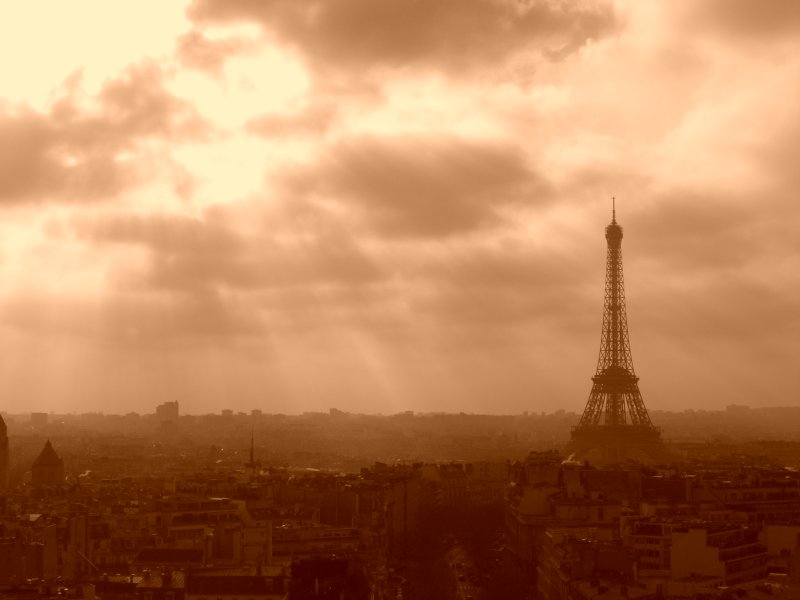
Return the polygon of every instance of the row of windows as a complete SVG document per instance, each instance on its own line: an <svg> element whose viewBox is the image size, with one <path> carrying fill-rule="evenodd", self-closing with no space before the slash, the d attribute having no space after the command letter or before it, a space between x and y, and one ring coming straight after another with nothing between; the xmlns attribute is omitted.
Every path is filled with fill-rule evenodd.
<svg viewBox="0 0 800 600"><path fill-rule="evenodd" d="M663 538L655 537L635 536L631 536L631 539L634 544L643 545L661 545Z"/></svg>
<svg viewBox="0 0 800 600"><path fill-rule="evenodd" d="M765 555L761 555L755 557L726 564L726 573L736 573L754 568L765 566L769 558Z"/></svg>

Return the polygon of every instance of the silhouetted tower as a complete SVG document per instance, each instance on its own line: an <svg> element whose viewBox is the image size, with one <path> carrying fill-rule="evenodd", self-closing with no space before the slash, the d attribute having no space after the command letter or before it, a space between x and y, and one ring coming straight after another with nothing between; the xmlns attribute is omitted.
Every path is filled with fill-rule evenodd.
<svg viewBox="0 0 800 600"><path fill-rule="evenodd" d="M8 483L9 453L9 441L7 433L7 426L1 415L0 418L0 489L5 489Z"/></svg>
<svg viewBox="0 0 800 600"><path fill-rule="evenodd" d="M260 465L255 461L254 444L254 429L252 429L251 432L250 448L249 453L249 460L245 466L251 470L252 475L255 475L257 469Z"/></svg>
<svg viewBox="0 0 800 600"><path fill-rule="evenodd" d="M35 485L60 485L64 483L65 475L64 461L55 451L50 441L48 439L43 449L34 461L32 467L32 483Z"/></svg>
<svg viewBox="0 0 800 600"><path fill-rule="evenodd" d="M629 342L625 302L621 247L623 231L615 219L615 206L612 210L612 222L606 227L607 255L603 321L599 359L588 401L578 426L573 429L570 450L583 459L593 453L597 460L612 461L626 458L655 459L663 458L664 450L659 431L652 423L638 387L638 378L634 371Z"/></svg>

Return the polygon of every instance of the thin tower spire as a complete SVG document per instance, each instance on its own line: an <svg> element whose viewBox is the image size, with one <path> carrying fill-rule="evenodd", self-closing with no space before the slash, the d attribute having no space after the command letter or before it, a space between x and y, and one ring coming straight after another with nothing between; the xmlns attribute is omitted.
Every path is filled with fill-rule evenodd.
<svg viewBox="0 0 800 600"><path fill-rule="evenodd" d="M251 434L250 455L250 462L253 467L255 465L254 456L254 429L251 429Z"/></svg>

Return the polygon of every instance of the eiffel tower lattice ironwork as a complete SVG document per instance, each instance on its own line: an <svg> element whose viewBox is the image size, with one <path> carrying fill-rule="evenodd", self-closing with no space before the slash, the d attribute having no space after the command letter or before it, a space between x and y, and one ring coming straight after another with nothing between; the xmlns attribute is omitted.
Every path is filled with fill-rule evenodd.
<svg viewBox="0 0 800 600"><path fill-rule="evenodd" d="M579 424L573 429L570 450L579 455L585 454L591 450L599 451L606 459L615 460L637 453L653 458L664 454L659 430L651 421L638 386L639 379L634 371L629 341L625 302L621 247L623 233L622 228L616 221L615 205L612 211L612 221L606 228L607 254L603 322L599 357L591 391Z"/></svg>

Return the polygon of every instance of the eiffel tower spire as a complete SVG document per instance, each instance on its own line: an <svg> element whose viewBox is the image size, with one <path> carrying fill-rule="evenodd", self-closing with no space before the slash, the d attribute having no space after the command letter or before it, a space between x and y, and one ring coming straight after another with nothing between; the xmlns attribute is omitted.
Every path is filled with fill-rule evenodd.
<svg viewBox="0 0 800 600"><path fill-rule="evenodd" d="M635 374L630 347L626 312L621 247L623 229L617 222L614 198L611 223L606 227L607 255L603 320L599 358L589 398L578 426L573 429L571 450L584 453L592 449L599 450L609 458L621 458L620 454L639 449L648 455L661 454L660 430L652 424L638 387L639 378Z"/></svg>

